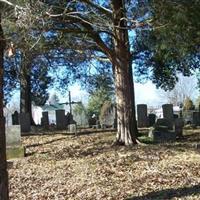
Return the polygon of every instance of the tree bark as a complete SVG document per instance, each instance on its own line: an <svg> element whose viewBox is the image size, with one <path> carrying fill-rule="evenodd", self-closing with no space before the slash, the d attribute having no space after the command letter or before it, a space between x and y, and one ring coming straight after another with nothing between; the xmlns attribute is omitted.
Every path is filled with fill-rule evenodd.
<svg viewBox="0 0 200 200"><path fill-rule="evenodd" d="M26 65L22 64L20 72L20 113L29 113L30 115L30 119L31 125L35 125L35 123L32 116L32 110L31 93L31 85L30 68Z"/></svg>
<svg viewBox="0 0 200 200"><path fill-rule="evenodd" d="M116 99L117 109L117 119L118 123L117 134L117 143L128 145L131 145L137 143L136 140L137 132L137 127L135 115L135 104L134 89L134 85L132 73L132 57L131 59L129 40L126 19L124 1L122 0L112 0L113 14L114 36L115 36L114 43L114 47L115 53L112 59L112 62L114 66L115 80Z"/></svg>
<svg viewBox="0 0 200 200"><path fill-rule="evenodd" d="M6 147L5 128L5 119L3 113L3 74L4 70L3 65L3 60L5 45L5 39L3 34L3 30L1 24L1 12L0 14L0 200L7 200L9 199L8 190L8 175L7 168L6 151Z"/></svg>

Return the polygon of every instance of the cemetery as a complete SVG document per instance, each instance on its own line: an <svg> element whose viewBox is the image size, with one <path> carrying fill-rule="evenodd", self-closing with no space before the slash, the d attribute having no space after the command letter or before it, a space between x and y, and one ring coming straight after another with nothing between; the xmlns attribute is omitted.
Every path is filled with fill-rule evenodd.
<svg viewBox="0 0 200 200"><path fill-rule="evenodd" d="M182 1L174 0L170 1L150 0L146 1L132 0L128 1L118 0L90 0L48 1L34 0L28 1L0 0L0 200L188 200L200 200L200 55L199 13L200 1Z"/></svg>

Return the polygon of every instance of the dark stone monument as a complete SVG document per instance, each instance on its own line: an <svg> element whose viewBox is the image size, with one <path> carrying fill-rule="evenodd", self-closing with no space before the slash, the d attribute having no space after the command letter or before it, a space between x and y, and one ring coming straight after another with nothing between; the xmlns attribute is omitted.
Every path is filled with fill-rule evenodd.
<svg viewBox="0 0 200 200"><path fill-rule="evenodd" d="M48 112L42 112L41 124L44 128L48 128L49 126L49 119Z"/></svg>
<svg viewBox="0 0 200 200"><path fill-rule="evenodd" d="M169 120L162 118L164 119L158 119L155 124L153 129L152 127L149 132L149 137L151 137L152 138L154 142L162 142L160 143L174 141L176 140L176 133L173 131L169 130L170 125L169 124Z"/></svg>
<svg viewBox="0 0 200 200"><path fill-rule="evenodd" d="M138 121L137 119L138 125L138 127L141 128L147 127L149 126L148 122L147 109L147 105L145 104L138 104L137 107L137 113Z"/></svg>
<svg viewBox="0 0 200 200"><path fill-rule="evenodd" d="M13 115L12 113L12 125L19 125L19 114L16 110Z"/></svg>
<svg viewBox="0 0 200 200"><path fill-rule="evenodd" d="M156 115L152 113L148 115L149 123L150 128L151 127L155 124L156 120Z"/></svg>
<svg viewBox="0 0 200 200"><path fill-rule="evenodd" d="M66 127L66 123L65 110L56 110L56 126L58 130L62 130L66 129L67 125Z"/></svg>
<svg viewBox="0 0 200 200"><path fill-rule="evenodd" d="M21 132L23 133L30 132L31 128L30 114L28 113L20 113L20 118Z"/></svg>
<svg viewBox="0 0 200 200"><path fill-rule="evenodd" d="M177 118L179 119L175 119L175 132L178 137L182 137L183 135L184 120L181 118Z"/></svg>
<svg viewBox="0 0 200 200"><path fill-rule="evenodd" d="M172 130L173 128L174 119L173 106L172 104L164 104L163 106L162 104L163 113L163 117L169 121L169 129Z"/></svg>
<svg viewBox="0 0 200 200"><path fill-rule="evenodd" d="M198 112L193 112L193 118L192 116L193 120L193 124L196 126L200 126L200 113Z"/></svg>

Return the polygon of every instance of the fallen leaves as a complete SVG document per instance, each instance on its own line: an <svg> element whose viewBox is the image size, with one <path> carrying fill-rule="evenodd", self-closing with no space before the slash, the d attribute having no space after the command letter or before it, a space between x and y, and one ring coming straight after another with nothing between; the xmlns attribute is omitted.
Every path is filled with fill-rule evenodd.
<svg viewBox="0 0 200 200"><path fill-rule="evenodd" d="M10 186L10 199L13 200L67 200L115 200L130 199L134 200L145 199L200 199L200 190L196 189L200 182L200 156L199 152L191 148L184 147L184 140L177 144L155 145L143 146L137 145L133 147L113 146L111 145L115 136L113 133L107 132L78 136L78 137L63 135L37 136L27 137L23 137L23 143L26 148L27 157L14 161L12 166L9 170ZM192 136L189 141L192 142ZM199 140L200 136L196 135Z"/></svg>

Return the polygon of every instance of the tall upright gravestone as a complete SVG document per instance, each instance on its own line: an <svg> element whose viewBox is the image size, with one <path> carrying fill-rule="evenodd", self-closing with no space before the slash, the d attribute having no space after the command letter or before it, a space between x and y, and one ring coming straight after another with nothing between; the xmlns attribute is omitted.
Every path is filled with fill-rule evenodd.
<svg viewBox="0 0 200 200"><path fill-rule="evenodd" d="M12 125L19 125L19 114L16 110L13 115L12 113Z"/></svg>
<svg viewBox="0 0 200 200"><path fill-rule="evenodd" d="M48 112L42 112L42 114L41 123L44 128L48 128L49 126L49 119Z"/></svg>
<svg viewBox="0 0 200 200"><path fill-rule="evenodd" d="M198 112L193 112L193 120L192 120L194 125L199 126L200 126L200 113Z"/></svg>
<svg viewBox="0 0 200 200"><path fill-rule="evenodd" d="M24 157L24 148L21 144L21 129L20 125L14 125L10 126L7 126L5 130L6 130L6 149L7 159L15 158Z"/></svg>
<svg viewBox="0 0 200 200"><path fill-rule="evenodd" d="M148 120L149 122L147 114L147 105L145 104L138 104L137 107L137 112L138 122L138 126L139 128L148 127L149 125Z"/></svg>
<svg viewBox="0 0 200 200"><path fill-rule="evenodd" d="M163 106L162 104L163 114L163 118L168 120L169 124L169 127L168 125L169 129L171 129L172 131L173 127L174 120L173 105L171 104L164 104Z"/></svg>
<svg viewBox="0 0 200 200"><path fill-rule="evenodd" d="M31 128L30 113L21 113L20 116L20 122L21 128L21 132L24 133L30 132Z"/></svg>
<svg viewBox="0 0 200 200"><path fill-rule="evenodd" d="M56 110L56 126L58 130L62 130L66 129L66 123L65 110Z"/></svg>

